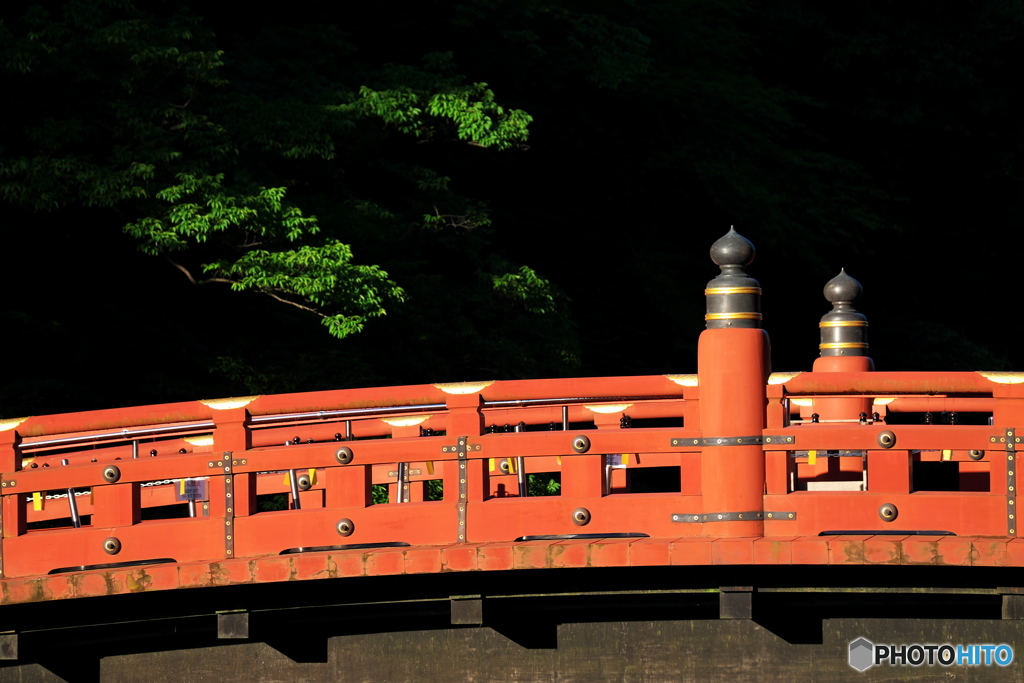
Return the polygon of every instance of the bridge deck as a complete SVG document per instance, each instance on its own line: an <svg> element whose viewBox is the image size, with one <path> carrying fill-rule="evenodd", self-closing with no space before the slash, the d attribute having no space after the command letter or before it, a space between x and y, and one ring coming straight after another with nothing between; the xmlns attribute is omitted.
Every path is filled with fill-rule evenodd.
<svg viewBox="0 0 1024 683"><path fill-rule="evenodd" d="M533 569L732 565L810 565L827 566L886 565L891 566L1024 567L1024 539L910 535L771 538L616 538L461 544L333 550L264 557L178 564L170 563L83 571L0 581L0 604L8 605L44 601L179 589L322 579L416 574Z"/></svg>

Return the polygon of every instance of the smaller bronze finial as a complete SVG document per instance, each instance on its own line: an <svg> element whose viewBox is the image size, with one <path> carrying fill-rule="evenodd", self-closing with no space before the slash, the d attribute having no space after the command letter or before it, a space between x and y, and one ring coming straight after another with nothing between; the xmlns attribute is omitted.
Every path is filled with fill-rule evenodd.
<svg viewBox="0 0 1024 683"><path fill-rule="evenodd" d="M841 269L840 274L829 281L824 288L824 297L833 304L833 309L823 316L819 324L821 340L819 346L821 356L867 356L867 329L868 323L865 316L854 309L853 302L863 291L861 284L856 280L845 273L845 269Z"/></svg>

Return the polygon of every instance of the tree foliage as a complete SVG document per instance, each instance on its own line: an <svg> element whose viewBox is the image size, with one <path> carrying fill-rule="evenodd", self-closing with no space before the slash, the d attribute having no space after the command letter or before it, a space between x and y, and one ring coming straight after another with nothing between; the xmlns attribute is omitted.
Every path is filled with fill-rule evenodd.
<svg viewBox="0 0 1024 683"><path fill-rule="evenodd" d="M406 293L381 266L359 264L345 236L353 233L344 216L332 211L327 223L304 210L292 190L309 184L310 168L343 174L351 164L352 139L381 137L370 132L374 124L422 140L456 139L478 147L512 148L526 139L531 116L520 110L503 107L484 83L467 83L452 71L449 55L427 55L425 67L331 68L307 74L282 93L273 81L276 73L244 43L233 52L220 49L211 29L186 9L152 11L125 0L70 1L53 13L33 5L20 20L4 23L0 39L4 73L15 92L19 136L6 138L0 151L0 198L42 212L66 206L113 207L129 219L124 228L148 255L165 255L195 283L222 282L236 291L257 291L321 316L332 336L343 338L362 330L368 319L384 315L390 305L405 300ZM302 46L300 34L276 36L304 65L312 61L313 50L324 47L341 57L353 49L337 31L324 30L317 45ZM386 201L361 199L343 182L330 189L344 194L359 219L395 219ZM429 169L419 169L419 189L445 190ZM436 227L440 208L423 219L424 227ZM545 281L534 279L536 288L549 287Z"/></svg>
<svg viewBox="0 0 1024 683"><path fill-rule="evenodd" d="M1013 325L994 337L972 321L1003 319L1002 301L946 282L1017 248L1024 169L1019 77L1024 15L1018 2L825 4L808 0L427 0L395 10L385 3L331 6L299 2L276 14L99 0L66 2L53 11L19 2L0 9L0 72L7 108L0 140L0 201L6 202L9 253L23 255L0 275L11 296L5 306L26 371L4 385L3 406L39 402L71 381L29 377L52 363L75 381L73 408L111 405L111 397L91 396L130 356L143 403L207 395L486 378L679 372L692 369L710 266L705 248L731 224L754 241L777 368L807 368L816 351L821 285L843 267L863 281L878 367L916 369L927 363L960 368L1022 362ZM30 284L46 278L61 282L64 296L92 313L69 315ZM989 268L984 278L992 291L1014 291L1014 268ZM175 289L158 279L164 273L180 280L229 286ZM162 372L146 360L173 357L176 372ZM80 356L65 351L84 338Z"/></svg>

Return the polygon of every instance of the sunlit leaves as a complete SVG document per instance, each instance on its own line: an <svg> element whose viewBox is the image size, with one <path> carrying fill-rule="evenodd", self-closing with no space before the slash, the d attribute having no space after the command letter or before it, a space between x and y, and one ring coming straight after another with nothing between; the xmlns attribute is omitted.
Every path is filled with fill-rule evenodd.
<svg viewBox="0 0 1024 683"><path fill-rule="evenodd" d="M375 90L366 86L361 87L356 105L359 110L377 117L404 133L423 138L435 138L447 134L479 146L509 149L526 141L532 117L522 110L505 108L496 103L494 94L484 82L433 93L425 91L406 89Z"/></svg>
<svg viewBox="0 0 1024 683"><path fill-rule="evenodd" d="M374 145L385 135L411 145L416 141L460 140L472 145L506 150L525 141L531 119L524 111L502 107L484 83L466 85L449 51L427 54L421 66L387 64L368 69L345 61L356 50L337 29L268 32L275 58L236 40L239 51L222 50L201 18L184 10L142 7L128 0L74 0L49 13L35 6L17 20L0 24L0 74L9 80L14 111L22 117L0 141L0 199L44 212L69 207L113 207L127 217L124 229L146 254L173 256L193 283L222 282L237 291L259 292L320 316L331 334L341 338L362 330L368 319L384 315L388 305L404 300L405 293L380 266L356 264L345 234L410 223L433 232L453 227L464 231L490 223L484 204L456 196L449 177L424 166L396 163L407 189L399 201L363 196L340 184L349 214L330 212L329 226L302 210L315 197L316 173L305 170L304 162L339 178L348 173L353 149ZM314 55L334 55L344 61L317 60ZM359 221L352 231L338 216ZM307 35L317 46L307 50Z"/></svg>

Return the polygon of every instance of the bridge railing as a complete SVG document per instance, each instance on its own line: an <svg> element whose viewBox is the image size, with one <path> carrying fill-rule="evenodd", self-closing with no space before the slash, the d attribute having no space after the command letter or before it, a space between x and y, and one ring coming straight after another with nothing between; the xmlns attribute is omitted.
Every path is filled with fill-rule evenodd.
<svg viewBox="0 0 1024 683"><path fill-rule="evenodd" d="M709 443L699 424L697 376L657 376L379 388L376 402L363 390L258 397L130 410L118 429L106 411L26 419L2 432L7 469L2 475L4 577L30 576L85 567L166 561L182 563L380 544L438 545L523 540L541 536L715 537L716 510L705 509L705 457L728 458L728 450ZM765 467L763 507L754 513L767 537L788 537L838 533L940 533L1014 537L1016 425L1024 415L1024 385L1000 384L975 373L871 373L803 373L766 386L766 426L760 438ZM910 409L958 407L965 418L973 407L989 424L885 424L902 405ZM815 420L817 405L866 401L879 410L854 419Z"/></svg>
<svg viewBox="0 0 1024 683"><path fill-rule="evenodd" d="M769 337L760 327L760 285L742 270L753 258L753 246L732 230L711 248L722 272L707 287L708 313L698 346L697 375L530 380L406 386L222 399L0 421L1 574L4 579L136 563L172 562L214 572L222 560L384 545L437 546L579 537L636 539L645 536L711 543L723 538L791 540L826 535L948 535L989 537L1004 544L1017 537L1016 459L1024 423L1024 377L1008 373L877 373L866 353L866 318L852 307L861 285L842 272L824 290L833 308L820 322L822 341L813 372L769 375Z"/></svg>
<svg viewBox="0 0 1024 683"><path fill-rule="evenodd" d="M523 536L578 533L670 535L680 496L699 499L699 451L672 443L698 431L682 424L696 422L697 389L690 378L659 376L422 386L259 397L124 410L120 419L106 411L8 421L3 433L3 573L8 578L85 567L167 560L182 563L273 554L316 547L389 543L436 544L511 540ZM626 472L649 471L644 488L668 493L632 493Z"/></svg>
<svg viewBox="0 0 1024 683"><path fill-rule="evenodd" d="M804 373L769 388L768 425L765 434L765 511L775 511L765 522L765 535L817 535L826 533L919 534L931 531L947 534L1016 537L1016 452L1021 442L1015 426L1024 424L1024 385L1003 383L1018 380L1009 373L905 373L891 372L839 373ZM841 408L844 402L852 406L841 419L819 420L816 410ZM913 425L900 418L901 413L912 413ZM867 403L871 412L857 410Z"/></svg>

